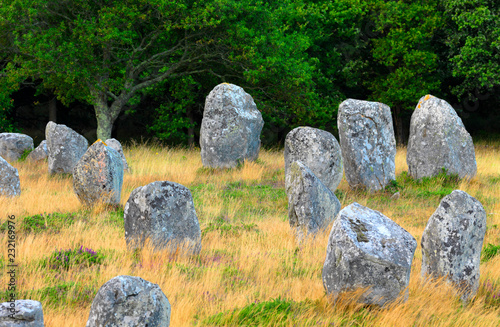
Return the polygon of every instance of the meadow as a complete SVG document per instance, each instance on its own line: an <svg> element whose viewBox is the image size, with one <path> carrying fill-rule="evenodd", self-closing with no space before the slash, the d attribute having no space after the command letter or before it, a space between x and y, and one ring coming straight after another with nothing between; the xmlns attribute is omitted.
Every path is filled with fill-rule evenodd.
<svg viewBox="0 0 500 327"><path fill-rule="evenodd" d="M1 302L6 301L7 275L7 243L6 220L9 215L15 215L17 237L16 248L18 299L30 298L42 302L46 326L85 326L93 298L101 285L117 275L138 276L160 286L172 305L171 326L500 326L500 144L483 142L476 144L478 175L470 181L444 175L416 181L407 176L406 148L398 148L396 160L396 180L383 191L371 194L364 191L350 189L344 177L336 193L343 207L356 202L381 212L403 227L417 239L418 244L413 261L408 301L399 300L383 308L367 307L355 303L358 292L347 293L335 304L325 295L321 275L330 227L322 233L299 244L288 223L287 200L284 188L284 151L276 149L262 150L257 162L247 162L233 171L202 168L199 149L169 148L151 144L132 144L123 149L132 172L125 174L120 207L97 206L90 210L83 208L73 191L71 176L48 176L46 162L32 163L24 160L13 164L19 171L22 193L18 198L0 198L0 242L3 250L0 258ZM482 254L480 286L477 296L467 305L463 304L454 288L442 280L423 281L421 277L421 236L428 220L443 197L455 189L463 190L480 200L487 213L487 228ZM178 182L191 190L202 231L202 252L192 257L165 252L153 252L149 246L135 252L127 250L124 236L123 207L133 189L157 180ZM393 193L400 191L400 199L390 199Z"/></svg>

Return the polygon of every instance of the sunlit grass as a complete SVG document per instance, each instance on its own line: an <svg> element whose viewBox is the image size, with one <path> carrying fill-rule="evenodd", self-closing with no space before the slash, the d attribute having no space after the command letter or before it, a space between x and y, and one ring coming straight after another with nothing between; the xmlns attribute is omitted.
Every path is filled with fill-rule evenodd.
<svg viewBox="0 0 500 327"><path fill-rule="evenodd" d="M9 214L17 216L18 238L17 242L18 284L21 294L42 301L46 326L85 326L92 299L100 286L113 277L123 274L137 276L159 285L172 305L171 326L186 326L210 324L210 318L220 313L227 315L234 310L250 310L252 303L276 302L289 305L293 313L280 322L263 319L270 325L357 326L499 326L500 306L489 306L486 280L500 283L500 257L495 257L481 264L481 287L475 300L468 306L463 306L453 288L443 281L425 282L420 279L421 252L420 239L428 219L437 207L443 191L442 181L436 180L424 186L404 181L402 175L406 170L406 148L398 148L396 163L399 188L373 194L350 189L344 178L337 191L343 207L355 201L385 214L411 233L419 242L414 259L407 303L397 302L383 309L365 308L349 300L354 294L346 295L346 299L333 303L325 296L321 276L329 230L299 244L289 226L287 218L287 202L284 190L284 165L283 152L262 150L258 161L246 163L237 169L227 170L206 169L202 167L199 149L167 148L154 145L133 145L124 149L131 171L125 174L121 202L123 207L133 189L154 181L166 180L183 184L191 189L203 233L201 254L193 257L175 256L166 252L153 252L149 246L138 253L128 251L125 242L121 209L102 206L90 210L84 209L74 194L71 177L48 177L46 161L36 164L28 162L13 163L20 173L22 193L19 198L0 198L0 218L3 223ZM500 245L500 150L496 144L482 144L476 147L478 175L470 181L462 181L452 185L480 199L487 212L487 231L484 244ZM58 270L42 268L41 262L55 250L76 248L82 245L105 254L102 265ZM34 232L23 231L22 219L27 216L53 212L74 214L74 222L54 225L49 221ZM6 249L1 264L2 284L6 285L5 265ZM401 195L396 201L389 198L397 189ZM6 233L0 233L0 242L6 244ZM224 324L236 326L234 320L226 319ZM49 291L57 285L61 286L56 293Z"/></svg>

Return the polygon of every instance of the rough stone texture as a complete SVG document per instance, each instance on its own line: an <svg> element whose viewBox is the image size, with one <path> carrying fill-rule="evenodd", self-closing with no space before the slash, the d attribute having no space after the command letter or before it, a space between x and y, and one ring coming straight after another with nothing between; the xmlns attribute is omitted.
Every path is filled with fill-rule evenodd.
<svg viewBox="0 0 500 327"><path fill-rule="evenodd" d="M322 183L332 191L335 191L341 180L343 175L343 166L340 145L331 133L319 129L308 127L298 127L289 132L286 137L284 154L285 160L285 176L288 176L288 172L293 161L300 161L310 169Z"/></svg>
<svg viewBox="0 0 500 327"><path fill-rule="evenodd" d="M18 170L10 165L7 161L0 157L0 196L16 196L20 195L21 191L20 184L20 180Z"/></svg>
<svg viewBox="0 0 500 327"><path fill-rule="evenodd" d="M186 187L176 183L165 181L157 181L133 190L125 206L124 213L125 235L128 248L142 247L146 238L150 239L152 245L157 251L167 247L172 253L179 249L193 255L201 251L201 232L191 193Z"/></svg>
<svg viewBox="0 0 500 327"><path fill-rule="evenodd" d="M294 161L289 168L287 178L289 182L286 190L288 198L288 206L289 220L291 227L296 229L299 236L315 233L325 228L335 219L341 208L340 202L330 189L329 189L315 176L313 172L300 161Z"/></svg>
<svg viewBox="0 0 500 327"><path fill-rule="evenodd" d="M348 183L352 188L361 187L366 188L371 191L376 191L384 188L391 180L395 180L395 165L396 145L390 108L386 104L351 99L347 99L339 105L338 121L339 134L345 173Z"/></svg>
<svg viewBox="0 0 500 327"><path fill-rule="evenodd" d="M439 206L430 218L424 231L421 242L422 250L422 276L430 275L436 277L445 276L463 292L462 300L466 300L476 294L479 284L480 271L479 270L481 251L486 229L486 213L480 202L465 192L456 190L442 199Z"/></svg>
<svg viewBox="0 0 500 327"><path fill-rule="evenodd" d="M4 158L6 161L11 162L18 160L23 154L27 150L32 150L34 146L33 143L33 139L29 136L24 134L16 133L0 133L0 156Z"/></svg>
<svg viewBox="0 0 500 327"><path fill-rule="evenodd" d="M158 285L149 282L138 277L122 275L114 278L105 283L99 290L92 303L88 321L85 327L137 327L141 326L156 327L168 327L170 324L171 306L167 298Z"/></svg>
<svg viewBox="0 0 500 327"><path fill-rule="evenodd" d="M460 118L450 104L443 100L430 95L421 98L411 117L410 130L407 152L407 162L410 175L417 179L428 176L433 176L441 173L444 167L449 174L458 174L460 178L471 178L475 176L477 169L474 146L471 137L465 128Z"/></svg>
<svg viewBox="0 0 500 327"><path fill-rule="evenodd" d="M102 141L99 140L91 146L88 149L78 162L74 168L73 175L73 182L74 190L83 205L90 207L98 203L106 203L115 205L120 203L121 192L123 181L123 164L122 159L117 151L110 147L105 145Z"/></svg>
<svg viewBox="0 0 500 327"><path fill-rule="evenodd" d="M44 327L44 322L42 305L40 302L32 300L17 300L14 302L5 302L0 304L0 327ZM14 309L10 304L15 304ZM15 313L11 312L13 308Z"/></svg>
<svg viewBox="0 0 500 327"><path fill-rule="evenodd" d="M43 140L39 145L39 146L32 151L27 157L27 160L36 161L40 161L46 159L48 156L47 144L46 140Z"/></svg>
<svg viewBox="0 0 500 327"><path fill-rule="evenodd" d="M260 146L260 134L264 123L260 111L258 110L252 97L240 87L232 84L223 83L216 86L210 93L206 99L200 134L201 155L203 166L215 168L231 168L236 166L246 160L254 160L258 157Z"/></svg>
<svg viewBox="0 0 500 327"><path fill-rule="evenodd" d="M63 173L72 174L74 167L86 151L88 147L88 142L84 137L65 125L49 122L46 127L46 136L48 155L48 163L49 173L53 174L58 173Z"/></svg>
<svg viewBox="0 0 500 327"><path fill-rule="evenodd" d="M323 284L328 294L337 297L341 292L361 288L369 287L371 288L360 297L359 302L369 304L383 305L395 299L405 290L409 283L412 260L417 244L415 239L406 231L390 219L378 212L363 206L356 202L342 209L334 222L329 238L326 257L322 273Z"/></svg>
<svg viewBox="0 0 500 327"><path fill-rule="evenodd" d="M121 143L117 140L113 138L109 139L108 139L105 141L106 145L116 150L120 155L122 159L124 170L125 171L129 171L129 169L127 161L123 152L123 149Z"/></svg>

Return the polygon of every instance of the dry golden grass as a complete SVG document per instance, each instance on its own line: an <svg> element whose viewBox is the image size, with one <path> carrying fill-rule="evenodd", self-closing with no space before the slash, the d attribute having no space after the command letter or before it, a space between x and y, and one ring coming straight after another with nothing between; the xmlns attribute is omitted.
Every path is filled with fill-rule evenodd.
<svg viewBox="0 0 500 327"><path fill-rule="evenodd" d="M218 313L244 307L250 303L266 301L280 297L305 305L301 315L284 321L282 325L309 325L328 326L332 324L346 326L499 326L500 306L486 308L488 290L482 285L474 302L464 308L452 287L443 281L424 282L420 277L421 249L419 245L415 253L409 289L408 301L395 303L383 309L365 308L348 299L357 295L348 293L344 299L332 304L325 296L321 276L329 229L314 238L298 244L287 222L287 202L284 193L284 163L282 151L262 151L257 162L247 162L240 169L226 170L203 169L198 149L174 149L151 146L130 146L124 150L132 171L124 176L121 204L125 204L133 188L158 180L168 180L188 186L192 191L203 234L201 255L194 257L174 256L165 251L155 253L147 246L138 255L126 250L123 227L113 210L102 206L89 211L82 208L73 190L71 177L48 177L46 163L33 164L28 162L14 163L21 177L22 195L16 199L0 198L0 215L2 223L10 215L16 215L19 227L21 217L47 212L77 213L76 222L55 232L47 230L36 233L18 233L17 247L18 281L21 292L41 290L70 282L73 289L62 295L66 305L62 305L39 292L32 293L34 298L42 301L46 326L85 326L92 298L101 285L113 277L123 274L137 276L159 285L172 305L171 326L190 326ZM343 207L355 201L380 211L394 220L413 235L419 242L427 220L439 203L439 196L414 197L404 188L400 200L389 200L390 194L383 193L371 194L350 190L344 178L338 191ZM476 148L479 174L473 180L460 182L459 188L481 200L488 214L488 229L484 243L500 244L500 157L498 147L481 145ZM76 248L82 245L103 252L106 258L101 266L79 267L58 271L42 268L41 262L56 249ZM481 265L481 284L487 280L500 282L500 256ZM405 148L398 148L396 163L397 175L407 170ZM72 301L71 297L86 292L90 296ZM0 242L6 245L7 235L0 232ZM3 274L2 285L7 284ZM230 229L224 231L221 224Z"/></svg>

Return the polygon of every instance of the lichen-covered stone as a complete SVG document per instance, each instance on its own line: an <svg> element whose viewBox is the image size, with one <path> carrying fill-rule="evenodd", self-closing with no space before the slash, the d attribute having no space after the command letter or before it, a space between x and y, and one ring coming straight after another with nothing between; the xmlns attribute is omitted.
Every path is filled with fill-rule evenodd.
<svg viewBox="0 0 500 327"><path fill-rule="evenodd" d="M18 170L12 166L5 160L0 156L0 196L16 196L20 195L21 191L20 184L20 180Z"/></svg>
<svg viewBox="0 0 500 327"><path fill-rule="evenodd" d="M73 173L73 182L74 190L83 205L90 207L98 203L104 203L116 205L120 203L121 192L123 181L123 165L122 158L116 150L104 144L100 139L91 145L75 166Z"/></svg>
<svg viewBox="0 0 500 327"><path fill-rule="evenodd" d="M381 190L395 178L395 166L396 144L390 108L386 105L381 103L350 99L347 99L339 105L338 121L339 134L345 173L348 184L354 188L361 187L373 191Z"/></svg>
<svg viewBox="0 0 500 327"><path fill-rule="evenodd" d="M114 278L105 283L99 290L92 303L89 316L86 327L168 327L170 324L171 306L167 298L158 285L149 282L141 278L123 275Z"/></svg>
<svg viewBox="0 0 500 327"><path fill-rule="evenodd" d="M106 145L116 150L120 155L122 159L124 170L125 171L129 171L129 167L127 161L123 152L123 149L121 143L117 140L113 138L109 139L108 139L105 141Z"/></svg>
<svg viewBox="0 0 500 327"><path fill-rule="evenodd" d="M367 304L384 305L388 302L395 300L407 287L409 283L412 260L417 245L416 241L409 233L394 222L379 212L372 210L357 203L353 203L341 210L334 223L329 237L326 257L322 274L323 284L328 294L336 297L342 292L367 287L371 288L360 297L359 302Z"/></svg>
<svg viewBox="0 0 500 327"><path fill-rule="evenodd" d="M443 100L430 95L421 98L414 111L411 118L410 129L407 152L407 161L409 174L416 179L434 176L446 169L449 174L458 174L460 178L471 178L475 176L477 169L474 146L471 137L465 128L460 118L450 104Z"/></svg>
<svg viewBox="0 0 500 327"><path fill-rule="evenodd" d="M17 161L24 153L26 151L32 150L34 146L33 143L33 139L29 136L24 134L18 133L0 133L0 156L9 162Z"/></svg>
<svg viewBox="0 0 500 327"><path fill-rule="evenodd" d="M480 269L479 271L481 251L486 230L486 213L480 202L465 192L456 190L441 200L440 204L429 220L422 236L421 244L422 248L422 276L429 275L435 277L445 276L463 292L462 299L466 300L475 295L479 286Z"/></svg>
<svg viewBox="0 0 500 327"><path fill-rule="evenodd" d="M295 161L300 161L312 171L316 177L320 179L322 183L332 191L335 191L341 180L343 175L343 166L340 145L331 133L319 129L308 127L297 127L288 133L285 140L285 147L284 151L285 163L285 176L288 176L288 172L291 164Z"/></svg>
<svg viewBox="0 0 500 327"><path fill-rule="evenodd" d="M65 125L61 124L57 124L53 122L49 122L46 127L46 136L48 156L48 169L51 174L61 173L72 174L74 167L86 151L88 147L88 142L84 137Z"/></svg>
<svg viewBox="0 0 500 327"><path fill-rule="evenodd" d="M32 300L17 300L13 302L5 302L0 304L0 327L44 327L44 322L42 305L40 302Z"/></svg>
<svg viewBox="0 0 500 327"><path fill-rule="evenodd" d="M204 167L221 168L231 168L236 166L246 160L256 160L258 156L260 148L260 134L264 123L260 111L258 110L252 97L240 87L232 84L223 83L216 86L210 93L206 99L200 134L201 158Z"/></svg>
<svg viewBox="0 0 500 327"><path fill-rule="evenodd" d="M198 254L201 249L201 230L195 210L191 192L184 186L176 183L165 181L157 181L133 190L125 206L124 213L125 235L127 244L129 248L143 247L145 239L150 239L151 244L157 251L168 247L169 251L174 252L181 250L190 254Z"/></svg>
<svg viewBox="0 0 500 327"><path fill-rule="evenodd" d="M289 182L286 189L288 200L289 225L296 230L299 237L325 229L336 217L341 208L341 204L332 191L328 188L300 161L294 161L290 166L288 171L287 178Z"/></svg>
<svg viewBox="0 0 500 327"><path fill-rule="evenodd" d="M39 144L40 145L27 155L27 160L34 161L41 161L47 158L48 157L47 144L46 140L44 140Z"/></svg>

